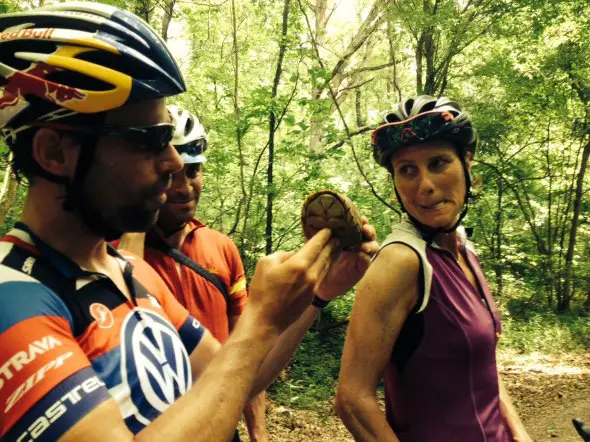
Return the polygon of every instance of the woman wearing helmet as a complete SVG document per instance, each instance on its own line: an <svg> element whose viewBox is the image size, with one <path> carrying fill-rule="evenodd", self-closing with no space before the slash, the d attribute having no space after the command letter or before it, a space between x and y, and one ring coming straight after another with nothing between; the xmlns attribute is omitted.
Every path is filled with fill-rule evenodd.
<svg viewBox="0 0 590 442"><path fill-rule="evenodd" d="M470 170L478 139L469 117L456 103L445 98L418 96L398 104L371 136L375 160L391 173L396 195L404 213L402 221L395 226L359 286L346 339L337 395L337 411L356 440L418 442L489 442L530 441L499 379L496 364L496 345L501 333L500 318L477 258L459 225L465 215L470 195ZM381 376L385 381L385 417L380 411L375 392Z"/></svg>

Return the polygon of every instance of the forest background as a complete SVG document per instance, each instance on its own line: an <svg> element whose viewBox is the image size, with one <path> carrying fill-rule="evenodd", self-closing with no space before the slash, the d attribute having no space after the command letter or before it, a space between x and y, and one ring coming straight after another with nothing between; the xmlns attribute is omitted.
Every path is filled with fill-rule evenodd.
<svg viewBox="0 0 590 442"><path fill-rule="evenodd" d="M463 224L474 228L473 241L503 317L502 350L523 354L587 353L590 346L590 212L588 166L590 151L590 3L585 0L172 0L118 0L106 2L131 10L147 20L169 43L184 72L189 91L173 100L198 115L210 137L204 189L197 217L235 240L250 276L259 257L279 249L288 250L301 246L300 205L308 193L326 188L346 193L375 226L382 241L400 214L387 173L373 162L369 141L370 131L378 124L383 113L402 99L417 94L444 95L458 101L472 116L481 138L474 166L477 196ZM354 292L330 304L283 377L270 390L275 401L294 407L310 408L333 395L344 332ZM7 148L1 145L0 234L4 234L19 216L27 185L19 184L10 171ZM0 0L0 13L40 7L45 1Z"/></svg>

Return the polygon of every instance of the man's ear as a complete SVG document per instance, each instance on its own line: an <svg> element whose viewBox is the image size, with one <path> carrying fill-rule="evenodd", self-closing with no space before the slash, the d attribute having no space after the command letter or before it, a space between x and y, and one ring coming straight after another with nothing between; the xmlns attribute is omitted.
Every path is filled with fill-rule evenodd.
<svg viewBox="0 0 590 442"><path fill-rule="evenodd" d="M36 133L33 139L32 157L41 168L50 173L62 177L73 176L76 167L79 150L77 144L70 136L63 136L55 130L48 128L40 128Z"/></svg>

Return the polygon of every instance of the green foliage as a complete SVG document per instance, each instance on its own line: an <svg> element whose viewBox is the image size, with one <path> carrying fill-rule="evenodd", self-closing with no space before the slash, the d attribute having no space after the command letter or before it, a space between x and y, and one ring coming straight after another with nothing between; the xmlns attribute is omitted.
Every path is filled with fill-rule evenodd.
<svg viewBox="0 0 590 442"><path fill-rule="evenodd" d="M0 0L0 14L7 13L15 12L21 9L20 3L12 0Z"/></svg>
<svg viewBox="0 0 590 442"><path fill-rule="evenodd" d="M322 334L308 333L299 347L297 353L287 369L287 378L282 381L275 382L268 390L275 401L290 407L308 409L321 409L324 402L328 401L333 398L337 382L340 365L341 352L345 333L341 330L330 333Z"/></svg>
<svg viewBox="0 0 590 442"><path fill-rule="evenodd" d="M312 329L312 332L308 332L298 349L296 354L286 370L286 376L272 385L269 390L274 400L285 405L297 408L322 410L325 402L333 398L337 382L346 328L342 322L346 321L351 309L354 297L352 293L334 301L324 310Z"/></svg>
<svg viewBox="0 0 590 442"><path fill-rule="evenodd" d="M531 306L525 299L510 299L508 311L504 312L502 338L499 343L499 349L512 350L522 353L538 352L544 354L552 354L557 355L569 352L577 352L584 353L590 350L590 320L586 313L579 311L574 311L558 315L537 306Z"/></svg>

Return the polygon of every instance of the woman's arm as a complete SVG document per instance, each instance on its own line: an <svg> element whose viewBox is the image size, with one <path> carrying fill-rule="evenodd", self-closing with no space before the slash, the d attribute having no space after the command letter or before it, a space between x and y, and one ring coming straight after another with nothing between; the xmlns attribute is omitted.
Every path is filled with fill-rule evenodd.
<svg viewBox="0 0 590 442"><path fill-rule="evenodd" d="M376 387L391 356L392 350L400 330L408 314L416 303L418 295L419 258L413 250L402 244L393 244L383 249L369 269L360 284L353 308L345 344L336 401L337 412L356 441L398 441L379 406L376 397Z"/></svg>
<svg viewBox="0 0 590 442"><path fill-rule="evenodd" d="M503 383L499 373L498 372L498 377L500 400L500 410L508 427L514 441L515 442L532 442L533 440L528 434L514 407L509 395Z"/></svg>

